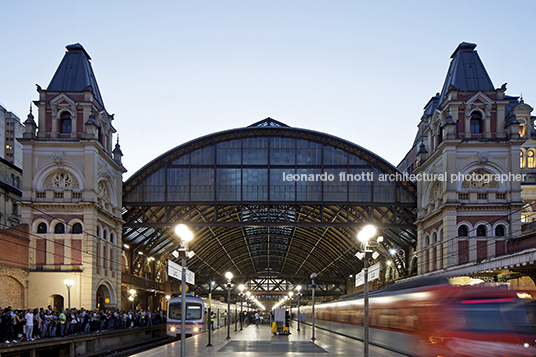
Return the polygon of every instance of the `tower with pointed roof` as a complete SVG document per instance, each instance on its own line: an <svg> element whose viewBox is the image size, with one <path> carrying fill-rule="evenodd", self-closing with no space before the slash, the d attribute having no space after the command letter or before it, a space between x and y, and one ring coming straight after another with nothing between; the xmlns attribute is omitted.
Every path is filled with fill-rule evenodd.
<svg viewBox="0 0 536 357"><path fill-rule="evenodd" d="M398 167L402 171L416 175L418 190L418 246L412 265L421 275L449 271L451 276L479 274L481 262L491 262L507 254L507 239L521 235L522 184L523 180L519 156L534 127L534 118L530 114L533 109L517 96L506 95L506 84L495 88L476 50L476 44L462 42L453 53L450 64L441 92L432 97L424 108L413 147Z"/></svg>
<svg viewBox="0 0 536 357"><path fill-rule="evenodd" d="M66 45L67 51L46 90L37 85L39 99L33 102L38 107L37 124L31 112L25 123L25 131L20 141L23 146L22 220L30 225L30 241L29 306L67 306L67 289L63 280L74 280L71 290L71 307L108 308L120 307L121 277L120 261L122 221L121 217L122 199L122 174L126 171L122 164L119 144L113 147L112 135L116 132L112 124L114 116L106 110L91 64L91 58L81 44Z"/></svg>

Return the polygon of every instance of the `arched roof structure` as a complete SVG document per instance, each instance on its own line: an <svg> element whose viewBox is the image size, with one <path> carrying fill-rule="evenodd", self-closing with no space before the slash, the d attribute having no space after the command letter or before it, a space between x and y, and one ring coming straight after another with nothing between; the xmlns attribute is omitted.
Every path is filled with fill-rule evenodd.
<svg viewBox="0 0 536 357"><path fill-rule="evenodd" d="M306 276L315 271L323 281L342 281L361 270L362 262L354 256L359 249L356 234L366 223L376 224L385 239L381 249L386 255L389 248L398 247L406 250L416 244L415 226L416 186L408 181L381 181L381 174L397 174L398 170L382 158L355 144L324 133L290 127L269 117L248 127L229 130L207 135L178 146L153 160L128 179L123 186L124 227L123 240L135 251L143 254L133 254L134 259L150 256L160 260L160 273L164 273L167 259L176 260L171 253L180 245L172 229L179 223L186 224L195 234L189 248L196 253L188 262L189 269L196 273L196 282L214 280L230 270L235 276ZM133 261L134 269L140 265Z"/></svg>

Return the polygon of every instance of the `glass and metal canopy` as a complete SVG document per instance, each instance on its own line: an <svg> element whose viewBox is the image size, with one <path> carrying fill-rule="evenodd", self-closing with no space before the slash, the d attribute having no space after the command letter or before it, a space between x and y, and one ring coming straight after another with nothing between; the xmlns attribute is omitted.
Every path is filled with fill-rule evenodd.
<svg viewBox="0 0 536 357"><path fill-rule="evenodd" d="M161 273L165 273L165 263L179 244L172 227L180 223L186 224L195 234L190 246L196 255L189 261L189 269L196 273L196 281L206 281L217 278L229 270L236 276L308 276L312 271L327 281L343 281L360 270L363 264L354 255L358 250L355 234L366 224L375 223L385 239L384 248L387 255L390 247L407 248L416 244L415 226L416 188L411 182L383 180L381 175L398 173L394 166L360 146L324 133L290 127L270 117L248 127L219 132L196 139L172 149L146 165L124 183L123 196L124 241L134 250L145 254L133 254L132 270L140 269L142 256L152 256L160 261Z"/></svg>

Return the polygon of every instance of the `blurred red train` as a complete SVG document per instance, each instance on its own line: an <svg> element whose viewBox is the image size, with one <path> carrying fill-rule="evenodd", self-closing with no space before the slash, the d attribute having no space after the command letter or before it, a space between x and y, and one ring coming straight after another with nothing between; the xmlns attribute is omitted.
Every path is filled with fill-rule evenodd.
<svg viewBox="0 0 536 357"><path fill-rule="evenodd" d="M531 300L519 298L516 292L500 287L468 286L454 286L447 284L429 285L430 281L425 280L396 284L385 290L371 293L369 300L369 342L373 344L412 356L457 357L515 357L536 356L536 318ZM341 300L315 305L315 318L316 326L348 336L363 340L364 302L362 296L352 294ZM300 313L305 315L311 322L311 306L301 308Z"/></svg>

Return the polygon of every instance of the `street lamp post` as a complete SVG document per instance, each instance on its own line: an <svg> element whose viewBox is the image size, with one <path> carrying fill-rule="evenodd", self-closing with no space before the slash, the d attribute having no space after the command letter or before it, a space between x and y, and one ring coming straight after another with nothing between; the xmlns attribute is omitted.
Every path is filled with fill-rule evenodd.
<svg viewBox="0 0 536 357"><path fill-rule="evenodd" d="M302 294L301 293L301 285L298 285L296 288L298 292L297 293L298 302L297 315L297 331L300 331L300 298Z"/></svg>
<svg viewBox="0 0 536 357"><path fill-rule="evenodd" d="M250 298L251 294L250 291L247 291L246 294L247 311L249 314L249 310L250 306L249 307L250 302Z"/></svg>
<svg viewBox="0 0 536 357"><path fill-rule="evenodd" d="M207 347L212 347L211 340L211 335L213 326L212 325L212 320L211 301L211 297L213 285L215 284L214 280L209 283L209 288L208 307L208 340Z"/></svg>
<svg viewBox="0 0 536 357"><path fill-rule="evenodd" d="M312 278L312 283L309 285L312 289L312 336L311 340L314 342L316 340L315 337L315 289L317 285L316 283L315 285L315 279L318 275L316 273L312 273L310 276L311 280Z"/></svg>
<svg viewBox="0 0 536 357"><path fill-rule="evenodd" d="M67 288L68 292L68 303L69 311L71 308L71 303L70 294L71 288L74 284L74 281L72 280L64 280L64 282Z"/></svg>
<svg viewBox="0 0 536 357"><path fill-rule="evenodd" d="M291 290L288 294L289 310L289 316L290 314L289 322L289 326L291 326L292 322L292 302L294 293Z"/></svg>
<svg viewBox="0 0 536 357"><path fill-rule="evenodd" d="M242 284L238 287L240 291L240 301L241 305L240 316L240 331L244 330L243 329L243 298L244 294L243 292L245 288L246 287Z"/></svg>
<svg viewBox="0 0 536 357"><path fill-rule="evenodd" d="M226 272L225 275L226 279L227 277L227 282L226 287L228 291L228 296L227 301L228 299L227 319L227 338L225 339L230 339L230 316L231 318L230 309L230 300L231 280L234 275L230 272Z"/></svg>
<svg viewBox="0 0 536 357"><path fill-rule="evenodd" d="M181 238L183 247L184 248L179 250L179 256L181 256L182 270L181 281L182 279L181 290L181 357L185 357L185 330L186 308L186 271L187 257L188 243L193 237L192 233L184 224L180 224L175 227L175 231L177 235Z"/></svg>
<svg viewBox="0 0 536 357"><path fill-rule="evenodd" d="M359 232L358 237L359 241L362 242L365 253L364 260L364 269L363 267L364 275L364 335L363 339L364 345L364 357L369 357L369 296L368 275L368 271L369 265L368 261L371 256L372 252L369 248L369 241L376 233L376 227L372 225L367 225Z"/></svg>
<svg viewBox="0 0 536 357"><path fill-rule="evenodd" d="M130 295L129 297L129 301L131 301L132 305L132 310L134 310L134 303L136 292L137 294L136 290L132 289L129 290Z"/></svg>

